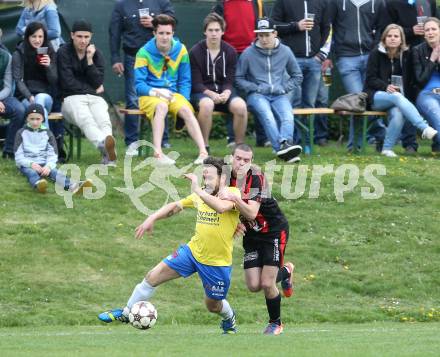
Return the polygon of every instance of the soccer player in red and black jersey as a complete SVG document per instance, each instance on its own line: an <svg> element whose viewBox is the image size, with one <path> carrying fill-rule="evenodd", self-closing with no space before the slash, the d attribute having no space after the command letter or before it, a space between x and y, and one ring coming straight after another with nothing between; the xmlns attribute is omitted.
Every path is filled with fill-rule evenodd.
<svg viewBox="0 0 440 357"><path fill-rule="evenodd" d="M264 176L258 168L251 167L253 155L252 147L245 144L240 144L234 147L230 185L239 188L242 198L230 195L226 192L219 194L223 199L232 200L240 211L242 224L243 236L245 278L248 289L252 292L264 291L269 318L269 324L263 333L277 335L282 334L283 328L281 320L281 296L276 284L281 280L284 296L289 298L293 293L292 279L294 266L291 262L284 263L284 254L289 235L289 225L276 200L268 195L268 188Z"/></svg>

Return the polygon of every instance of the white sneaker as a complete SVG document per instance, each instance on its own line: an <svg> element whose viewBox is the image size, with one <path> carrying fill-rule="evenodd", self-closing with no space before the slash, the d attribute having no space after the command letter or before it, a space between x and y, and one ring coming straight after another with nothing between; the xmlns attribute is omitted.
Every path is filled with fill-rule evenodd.
<svg viewBox="0 0 440 357"><path fill-rule="evenodd" d="M297 157L294 157L291 159L286 162L288 163L296 163L301 161L301 158L299 156L295 156Z"/></svg>
<svg viewBox="0 0 440 357"><path fill-rule="evenodd" d="M382 150L381 154L387 157L390 157L394 158L399 156L393 152L395 151L390 150Z"/></svg>
<svg viewBox="0 0 440 357"><path fill-rule="evenodd" d="M433 128L429 126L423 130L422 135L422 139L426 139L431 140L437 135L438 131Z"/></svg>
<svg viewBox="0 0 440 357"><path fill-rule="evenodd" d="M161 166L171 166L175 164L176 163L175 160L174 160L170 158L166 155L162 153L159 157L155 157L156 161L157 164Z"/></svg>
<svg viewBox="0 0 440 357"><path fill-rule="evenodd" d="M195 165L199 165L203 164L204 160L209 156L206 154L200 154L196 160L194 162Z"/></svg>
<svg viewBox="0 0 440 357"><path fill-rule="evenodd" d="M127 147L126 154L126 156L132 156L130 157L138 156L138 150L139 149L135 148L135 144L133 143L131 144Z"/></svg>

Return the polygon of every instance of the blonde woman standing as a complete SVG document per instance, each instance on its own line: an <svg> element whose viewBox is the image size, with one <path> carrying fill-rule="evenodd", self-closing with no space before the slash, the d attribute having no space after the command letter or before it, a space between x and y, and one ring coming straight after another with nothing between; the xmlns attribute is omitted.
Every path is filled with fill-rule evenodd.
<svg viewBox="0 0 440 357"><path fill-rule="evenodd" d="M64 42L61 37L61 27L57 7L53 0L24 0L23 3L24 9L19 19L16 29L17 35L23 38L26 28L29 23L36 21L43 23L46 26L48 38L54 50L57 51L60 45Z"/></svg>

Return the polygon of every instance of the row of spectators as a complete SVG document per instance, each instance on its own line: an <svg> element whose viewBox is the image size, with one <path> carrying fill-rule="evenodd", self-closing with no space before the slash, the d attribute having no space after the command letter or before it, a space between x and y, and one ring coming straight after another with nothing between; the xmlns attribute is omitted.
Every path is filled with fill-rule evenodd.
<svg viewBox="0 0 440 357"><path fill-rule="evenodd" d="M434 103L438 101L436 36L429 38L425 25L435 23L436 10L434 1L417 1L411 4L401 0L377 1L276 1L269 18L263 18L265 11L261 1L220 1L213 10L226 18L211 14L205 19L204 32L206 39L197 44L189 53L192 76L185 71L186 49L178 40L173 38L175 23L159 15L175 15L169 0L154 1L122 0L115 3L109 28L113 72L125 76L126 106L130 109L141 108L152 121L155 156L164 164L174 163L162 153L167 111L183 120L199 149L199 161L208 155L213 110L232 112L232 120L228 127L230 142L243 143L247 122L247 109L253 112L256 122L257 145L270 144L279 157L284 158L286 151L295 155L286 157L297 162L300 151L298 130L294 132L292 107L327 106L328 92L321 74L334 65L328 58L331 51L347 92L355 93L366 89L372 109L389 111L388 128L379 120L372 121L369 132L384 155L395 156L393 148L403 130L402 144L409 150L416 150L415 127L420 128L425 138L434 138L433 151L440 150L437 133L439 120ZM100 51L90 44L92 33L91 25L84 21L76 22L77 28L72 28L71 41L55 54L62 42L56 5L51 0L33 1L28 1L17 26L17 33L24 36L24 41L16 47L9 73L7 56L3 51L5 93L16 82L15 97L1 96L4 115L12 119L3 153L3 157L13 157L13 135L24 121L17 119L31 103L40 103L45 109L46 127L50 127L61 145L63 128L57 123L47 123L47 114L57 106L57 98L61 98L64 117L82 129L87 138L102 152L103 163L114 165L116 158L115 143L105 101L100 97L103 92L104 59ZM128 155L137 155L134 144L138 138L138 117L127 115L125 119L125 141ZM427 38L418 47L429 55L429 63L412 62L418 51L412 57L407 50L405 33L413 46ZM325 118L315 118L316 138L310 138L325 146L327 139ZM199 111L195 122L191 104L184 103L189 112L180 113L182 103L171 98L180 93ZM171 38L165 38L161 48L157 29L159 25L171 26ZM359 145L359 138L354 137L355 123L352 119L348 147L352 149ZM270 61L282 60L270 68L258 67L257 54ZM417 98L420 110L431 126L427 124L412 104ZM391 20L405 27L395 26L382 31ZM157 52L154 60L148 50L153 47ZM393 43L387 41L387 36L396 37ZM178 64L173 57L173 53L180 55ZM263 38L272 36L269 43L265 43ZM151 103L159 97L161 103ZM123 59L120 54L121 46L124 54ZM275 74L276 83L271 83Z"/></svg>

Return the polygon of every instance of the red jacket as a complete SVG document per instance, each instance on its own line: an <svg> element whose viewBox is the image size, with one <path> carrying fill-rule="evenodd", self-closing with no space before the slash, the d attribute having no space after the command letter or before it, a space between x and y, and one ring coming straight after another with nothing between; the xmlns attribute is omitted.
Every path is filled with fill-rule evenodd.
<svg viewBox="0 0 440 357"><path fill-rule="evenodd" d="M222 0L213 8L213 12L215 12L222 16L225 20L227 25L223 40L230 44L239 54L245 50L256 38L254 31L257 19L264 16L265 13L262 0Z"/></svg>

